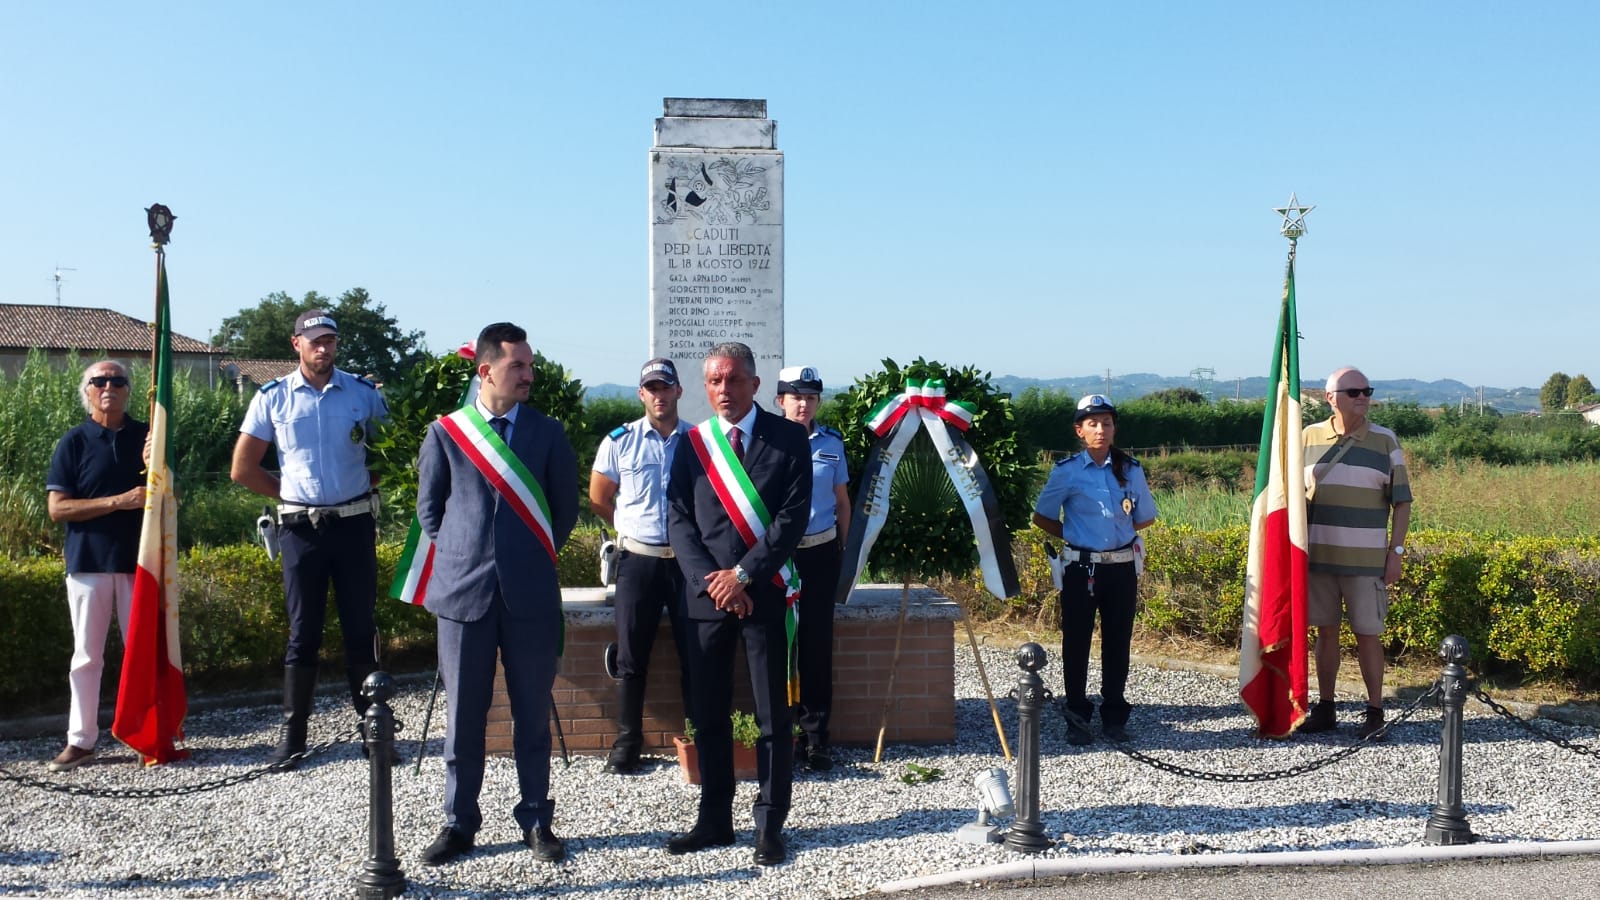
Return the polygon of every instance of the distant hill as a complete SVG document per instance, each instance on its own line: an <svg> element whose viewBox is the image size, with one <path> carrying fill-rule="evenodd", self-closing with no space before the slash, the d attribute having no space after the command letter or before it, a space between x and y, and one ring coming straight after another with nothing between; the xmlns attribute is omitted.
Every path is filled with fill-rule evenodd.
<svg viewBox="0 0 1600 900"><path fill-rule="evenodd" d="M1160 390L1183 387L1198 390L1197 380L1192 377L1133 373L1111 376L1108 391L1106 377L1096 375L1051 379L999 376L993 382L1001 390L1017 394L1030 387L1064 390L1076 396L1092 392L1108 393L1113 400L1135 399ZM1393 402L1413 402L1424 407L1478 402L1478 388L1453 379L1446 379L1429 382L1411 379L1373 381L1377 400ZM1524 387L1505 389L1485 386L1483 390L1482 402L1503 412L1524 412L1539 410L1539 389ZM1264 398L1269 387L1266 376L1210 382L1208 393L1213 400L1251 400ZM1302 380L1302 389L1320 391L1323 382Z"/></svg>
<svg viewBox="0 0 1600 900"><path fill-rule="evenodd" d="M1063 390L1076 397L1093 392L1108 393L1113 401L1135 399L1157 391L1180 387L1198 389L1196 379L1185 376L1163 376L1147 373L1113 375L1108 392L1106 378L1100 375L1046 379L1005 376L996 377L993 382L999 390L1018 394L1030 387ZM1377 400L1389 402L1414 402L1424 407L1477 402L1478 388L1453 379L1428 382L1414 379L1373 381ZM1483 403L1505 413L1536 411L1540 408L1538 388L1521 387L1509 389L1483 387ZM1212 382L1208 392L1213 400L1252 400L1264 398L1270 384L1265 376ZM636 388L610 383L586 386L586 398L635 397ZM1322 381L1302 381L1303 389L1321 391Z"/></svg>

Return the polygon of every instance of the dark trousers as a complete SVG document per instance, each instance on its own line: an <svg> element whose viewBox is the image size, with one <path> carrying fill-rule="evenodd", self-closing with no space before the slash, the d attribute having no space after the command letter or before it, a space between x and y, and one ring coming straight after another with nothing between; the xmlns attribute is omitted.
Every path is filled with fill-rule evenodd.
<svg viewBox="0 0 1600 900"><path fill-rule="evenodd" d="M829 721L831 713L834 606L834 586L838 581L841 562L841 548L838 539L814 547L798 550L794 557L802 582L797 643L800 698L794 716L802 732L800 739L808 747L825 748L829 745Z"/></svg>
<svg viewBox="0 0 1600 900"><path fill-rule="evenodd" d="M1100 618L1101 640L1101 718L1104 723L1126 724L1131 708L1124 696L1131 650L1131 640L1136 609L1137 581L1133 563L1091 564L1076 563L1068 565L1063 574L1063 588L1060 595L1062 638L1062 662L1067 708L1088 722L1092 718L1094 707L1087 699L1087 668L1097 611ZM1093 592L1088 589L1092 572Z"/></svg>
<svg viewBox="0 0 1600 900"><path fill-rule="evenodd" d="M652 648L658 632L662 611L666 609L678 658L680 693L684 715L688 715L691 699L687 650L688 630L683 609L683 574L675 559L655 557L623 551L619 555L614 598L614 610L617 639L617 670L622 683L615 746L637 755L642 745L642 715Z"/></svg>
<svg viewBox="0 0 1600 900"><path fill-rule="evenodd" d="M370 514L325 520L320 528L307 523L283 527L279 532L289 634L284 665L316 667L322 642L330 581L333 586L348 667L369 667L377 661L374 613L377 585L374 520Z"/></svg>
<svg viewBox="0 0 1600 900"><path fill-rule="evenodd" d="M448 824L469 835L475 834L483 823L479 799L485 766L487 716L492 703L497 654L502 663L513 720L513 745L520 796L512 815L523 830L551 823L554 805L548 795L551 746L550 702L558 661L553 655L529 652L527 647L548 645L549 621L509 617L498 597L484 617L469 623L442 618L437 619L439 664L448 699L447 731L443 756L446 768L444 811Z"/></svg>
<svg viewBox="0 0 1600 900"><path fill-rule="evenodd" d="M734 655L739 639L743 639L761 737L757 743L759 793L752 809L757 830L780 831L791 804L793 755L792 720L787 699L787 635L782 615L741 619L730 614L718 619L692 621L696 633L689 642L693 712L702 788L697 821L719 830L731 829L734 783L731 716ZM756 604L780 602L766 596L755 599Z"/></svg>

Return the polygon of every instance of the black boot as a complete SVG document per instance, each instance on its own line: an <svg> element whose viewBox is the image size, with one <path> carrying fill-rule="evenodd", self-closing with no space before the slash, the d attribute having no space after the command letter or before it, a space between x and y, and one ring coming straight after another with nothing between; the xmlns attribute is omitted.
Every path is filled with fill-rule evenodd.
<svg viewBox="0 0 1600 900"><path fill-rule="evenodd" d="M642 726L642 717L647 684L644 678L634 677L620 680L618 686L617 736L604 768L606 772L613 774L633 774L638 771L640 754L643 739Z"/></svg>
<svg viewBox="0 0 1600 900"><path fill-rule="evenodd" d="M269 758L269 762L274 764L283 763L306 748L308 718L312 707L318 669L314 666L285 666L283 717L278 744ZM296 763L291 763L285 768L293 768Z"/></svg>

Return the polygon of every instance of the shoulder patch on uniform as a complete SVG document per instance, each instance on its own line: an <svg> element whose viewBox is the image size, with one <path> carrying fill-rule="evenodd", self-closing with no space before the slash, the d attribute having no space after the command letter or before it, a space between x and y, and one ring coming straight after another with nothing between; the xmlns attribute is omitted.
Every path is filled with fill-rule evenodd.
<svg viewBox="0 0 1600 900"><path fill-rule="evenodd" d="M608 437L614 439L618 439L627 433L627 425L620 425L608 433Z"/></svg>
<svg viewBox="0 0 1600 900"><path fill-rule="evenodd" d="M283 379L281 378L275 378L262 385L259 389L259 392L265 393L282 383Z"/></svg>

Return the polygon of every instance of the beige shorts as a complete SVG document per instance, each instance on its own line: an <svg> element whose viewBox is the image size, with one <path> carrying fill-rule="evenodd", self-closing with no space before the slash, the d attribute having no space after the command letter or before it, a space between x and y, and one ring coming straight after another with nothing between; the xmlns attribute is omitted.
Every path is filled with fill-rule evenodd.
<svg viewBox="0 0 1600 900"><path fill-rule="evenodd" d="M1319 627L1337 627L1347 611L1352 631L1358 635L1382 635L1388 604L1386 587L1381 576L1352 576L1323 573L1310 573L1308 579L1307 621L1309 625Z"/></svg>

